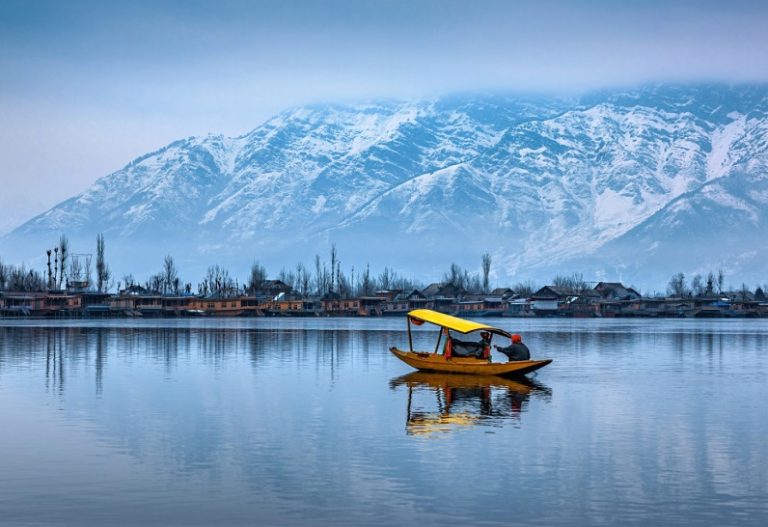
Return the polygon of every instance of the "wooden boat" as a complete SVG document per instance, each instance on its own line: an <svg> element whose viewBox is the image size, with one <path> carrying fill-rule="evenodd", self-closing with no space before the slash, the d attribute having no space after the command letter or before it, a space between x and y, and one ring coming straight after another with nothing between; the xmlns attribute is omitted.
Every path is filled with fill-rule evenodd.
<svg viewBox="0 0 768 527"><path fill-rule="evenodd" d="M512 335L504 330L491 326L466 320L426 309L419 309L408 312L407 323L409 345L409 351L402 350L395 347L390 348L390 352L408 365L421 371L462 374L504 376L505 375L521 375L535 371L551 363L552 359L513 361L502 363L494 363L488 359L472 357L452 356L438 352L444 332L453 331L464 335L476 332L486 332L492 335L500 335L511 339ZM434 351L430 352L414 351L411 324L420 325L426 322L438 326L440 329Z"/></svg>

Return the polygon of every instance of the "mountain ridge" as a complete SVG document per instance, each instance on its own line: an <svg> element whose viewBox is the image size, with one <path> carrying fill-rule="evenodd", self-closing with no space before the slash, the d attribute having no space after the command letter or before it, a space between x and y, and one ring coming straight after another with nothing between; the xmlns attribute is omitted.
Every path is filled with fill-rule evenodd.
<svg viewBox="0 0 768 527"><path fill-rule="evenodd" d="M645 223L662 240L667 224L648 222L684 194L706 192L710 182L735 177L744 185L757 185L768 167L768 85L656 85L644 88L591 93L576 99L499 95L456 95L419 101L384 101L361 105L314 105L286 110L247 133L231 138L218 134L181 139L140 157L97 181L85 191L26 222L0 240L5 255L37 243L39 254L62 230L80 245L102 231L121 257L134 253L160 262L163 250L180 252L182 267L201 275L204 267L221 261L244 268L255 258L279 267L324 252L335 242L350 265L390 266L416 276L439 275L454 261L472 268L479 267L480 253L491 252L498 279L546 278L546 273L578 271L591 278L620 270L635 283L657 282L675 271L696 267L675 256L671 245L652 268L633 262L637 254L622 238L648 244L653 235L629 235ZM760 279L768 270L756 257L750 267L732 269L750 279ZM725 185L719 195L738 212L737 188ZM760 219L768 209L761 197L750 202ZM678 213L677 218L692 225L708 220ZM709 202L703 198L689 203L694 209ZM739 244L722 240L731 250Z"/></svg>

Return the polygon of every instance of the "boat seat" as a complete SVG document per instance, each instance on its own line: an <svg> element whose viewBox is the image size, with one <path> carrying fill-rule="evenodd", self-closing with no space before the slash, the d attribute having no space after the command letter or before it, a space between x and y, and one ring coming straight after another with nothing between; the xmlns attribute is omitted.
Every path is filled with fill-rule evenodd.
<svg viewBox="0 0 768 527"><path fill-rule="evenodd" d="M480 342L464 341L454 338L452 340L452 355L458 357L473 357L482 358L483 352L483 346Z"/></svg>

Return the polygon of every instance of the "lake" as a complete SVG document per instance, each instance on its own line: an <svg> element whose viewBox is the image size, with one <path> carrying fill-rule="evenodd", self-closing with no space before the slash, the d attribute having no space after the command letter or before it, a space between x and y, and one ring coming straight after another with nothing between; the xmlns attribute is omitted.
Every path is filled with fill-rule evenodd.
<svg viewBox="0 0 768 527"><path fill-rule="evenodd" d="M541 525L766 525L768 515L768 320L616 319L490 319L486 322L522 333L535 358L552 357L555 362L524 380L481 380L414 373L387 351L391 345L407 346L404 319L263 318L81 321L0 320L0 525ZM433 348L435 331L422 327L413 333L416 348Z"/></svg>

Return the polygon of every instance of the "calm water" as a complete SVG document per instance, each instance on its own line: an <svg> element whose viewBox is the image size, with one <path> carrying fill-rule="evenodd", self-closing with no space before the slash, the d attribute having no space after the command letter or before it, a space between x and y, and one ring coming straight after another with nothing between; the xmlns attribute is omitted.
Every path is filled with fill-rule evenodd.
<svg viewBox="0 0 768 527"><path fill-rule="evenodd" d="M520 331L536 356L556 359L528 382L486 381L415 374L387 352L388 347L407 343L403 320L307 319L77 322L0 321L0 525L216 524L243 525L616 525L766 525L768 517L768 321L738 320L496 320L497 325ZM417 331L414 343L432 347L434 332Z"/></svg>

